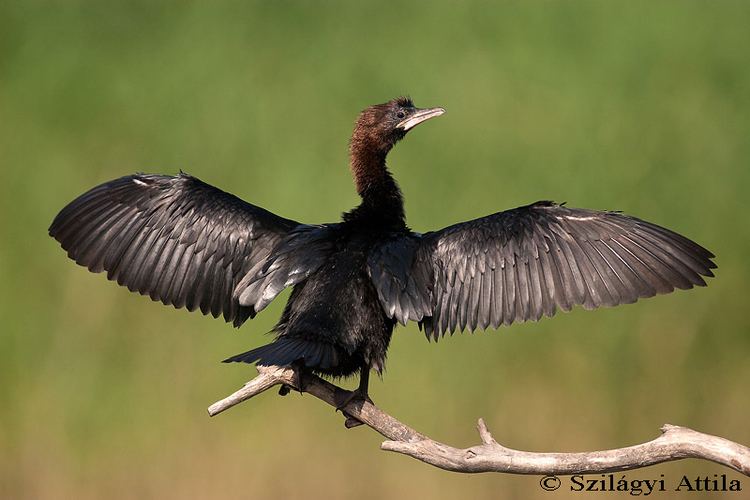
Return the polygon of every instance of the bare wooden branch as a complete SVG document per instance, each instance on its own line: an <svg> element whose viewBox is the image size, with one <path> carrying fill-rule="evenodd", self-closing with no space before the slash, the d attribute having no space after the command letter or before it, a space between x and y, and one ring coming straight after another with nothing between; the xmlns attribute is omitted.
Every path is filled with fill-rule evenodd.
<svg viewBox="0 0 750 500"><path fill-rule="evenodd" d="M728 467L750 477L750 448L717 436L701 433L688 428L665 424L661 429L662 435L645 443L623 448L600 451L572 453L546 453L519 451L502 446L495 441L482 419L477 423L481 444L462 449L456 448L434 441L402 423L368 402L355 401L342 408L347 415L360 421L388 439L381 445L381 449L401 453L445 470L465 473L498 472L521 474L550 475L593 474L635 469L666 462L690 458L709 460ZM233 394L209 407L209 414L213 416L279 384L306 392L334 407L344 390L312 374L299 372L291 367L258 367L259 375Z"/></svg>

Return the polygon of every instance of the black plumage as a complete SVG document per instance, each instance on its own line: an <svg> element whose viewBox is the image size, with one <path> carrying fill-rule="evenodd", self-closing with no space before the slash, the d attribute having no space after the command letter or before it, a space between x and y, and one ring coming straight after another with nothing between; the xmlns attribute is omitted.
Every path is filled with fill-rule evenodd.
<svg viewBox="0 0 750 500"><path fill-rule="evenodd" d="M437 339L447 332L488 328L541 318L580 305L588 309L634 302L640 298L705 285L704 276L712 277L713 255L698 244L668 229L616 212L573 209L546 200L423 234L414 233L406 226L401 192L384 162L389 151L412 127L444 112L442 108L416 109L410 99L400 98L365 109L358 118L350 145L350 165L362 202L335 224L309 225L282 218L182 173L177 176L135 174L99 185L64 207L51 225L50 232L76 262L154 300L220 317L238 326L261 311L286 287L294 288L276 329L276 341L225 360L277 365L301 364L319 373L343 377L360 371L362 381L355 396L366 397L370 369L382 372L391 335L397 322L417 321L429 338Z"/></svg>

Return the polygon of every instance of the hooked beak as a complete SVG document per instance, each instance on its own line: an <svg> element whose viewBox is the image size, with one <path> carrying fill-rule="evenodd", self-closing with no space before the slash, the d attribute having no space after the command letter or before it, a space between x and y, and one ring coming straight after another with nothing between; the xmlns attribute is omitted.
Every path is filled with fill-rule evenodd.
<svg viewBox="0 0 750 500"><path fill-rule="evenodd" d="M406 132L415 126L427 120L441 115L445 113L444 109L440 107L434 107L436 108L418 109L416 110L402 121L397 124L396 128L400 129Z"/></svg>

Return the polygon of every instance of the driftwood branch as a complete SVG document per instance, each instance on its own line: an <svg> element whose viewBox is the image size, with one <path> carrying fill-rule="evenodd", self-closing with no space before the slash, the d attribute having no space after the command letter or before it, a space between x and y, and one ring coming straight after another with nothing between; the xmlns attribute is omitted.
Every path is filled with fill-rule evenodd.
<svg viewBox="0 0 750 500"><path fill-rule="evenodd" d="M687 428L667 424L662 427L660 436L643 444L612 450L574 453L544 453L520 451L504 447L494 440L482 419L477 423L481 444L462 449L452 447L433 440L400 422L368 402L354 401L342 408L349 417L360 421L388 439L381 445L381 449L401 453L446 470L465 473L496 472L543 475L563 475L603 473L635 469L666 462L689 458L709 460L728 467L750 477L750 448L723 438L698 432ZM334 407L346 391L312 374L299 372L291 367L258 367L259 375L236 392L209 407L208 412L213 416L277 385L290 387L310 394Z"/></svg>

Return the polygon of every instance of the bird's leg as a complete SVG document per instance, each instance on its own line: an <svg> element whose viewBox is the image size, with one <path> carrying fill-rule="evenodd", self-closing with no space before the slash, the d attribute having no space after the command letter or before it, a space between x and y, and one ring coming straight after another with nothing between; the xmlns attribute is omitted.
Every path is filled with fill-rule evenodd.
<svg viewBox="0 0 750 500"><path fill-rule="evenodd" d="M353 391L343 391L336 394L336 409L342 411L347 418L344 425L348 428L352 428L361 425L363 423L348 414L343 410L348 404L354 401L367 402L374 404L368 394L370 367L368 363L363 363L360 370L360 383L357 389Z"/></svg>
<svg viewBox="0 0 750 500"><path fill-rule="evenodd" d="M286 396L293 389L297 389L301 395L304 391L306 386L305 377L308 369L302 364L298 363L294 363L290 366L294 369L295 378L293 387L282 383L279 389L278 394L281 396Z"/></svg>

